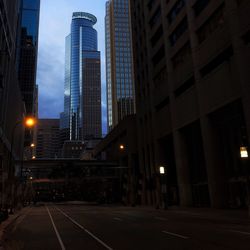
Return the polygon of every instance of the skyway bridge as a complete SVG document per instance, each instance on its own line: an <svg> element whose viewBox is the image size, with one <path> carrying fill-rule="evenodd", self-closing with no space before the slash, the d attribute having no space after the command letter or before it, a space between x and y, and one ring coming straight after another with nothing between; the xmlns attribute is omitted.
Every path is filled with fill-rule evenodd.
<svg viewBox="0 0 250 250"><path fill-rule="evenodd" d="M37 159L33 160L25 161L19 163L22 167L21 171L22 181L33 185L32 186L34 196L33 198L38 201L49 201L72 200L79 200L103 202L119 202L122 198L122 188L127 170L127 166L121 166L116 162L70 159Z"/></svg>

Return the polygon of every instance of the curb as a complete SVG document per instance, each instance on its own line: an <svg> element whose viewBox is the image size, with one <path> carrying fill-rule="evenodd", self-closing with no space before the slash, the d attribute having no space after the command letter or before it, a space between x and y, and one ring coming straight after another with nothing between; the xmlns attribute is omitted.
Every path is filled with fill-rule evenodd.
<svg viewBox="0 0 250 250"><path fill-rule="evenodd" d="M24 207L26 208L23 208L19 210L14 214L13 215L9 215L9 218L1 223L0 226L0 250L4 250L3 243L4 243L6 234L9 227L16 222L16 221L23 213L24 212L28 209L28 207Z"/></svg>

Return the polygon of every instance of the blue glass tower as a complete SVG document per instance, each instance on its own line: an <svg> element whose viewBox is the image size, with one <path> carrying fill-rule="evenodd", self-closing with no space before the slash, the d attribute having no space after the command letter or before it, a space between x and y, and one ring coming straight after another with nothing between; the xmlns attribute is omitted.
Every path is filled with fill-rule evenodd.
<svg viewBox="0 0 250 250"><path fill-rule="evenodd" d="M65 138L72 140L83 140L87 138L97 138L101 137L101 89L100 66L100 53L97 49L97 32L93 27L97 21L96 17L88 13L82 12L74 12L72 17L71 30L71 34L66 39L65 68L65 80L64 103L64 111L61 115L61 129L69 129L69 138Z"/></svg>
<svg viewBox="0 0 250 250"><path fill-rule="evenodd" d="M36 87L36 80L37 60L38 42L39 22L40 4L40 0L22 0L21 3L21 33L19 37L17 53L18 73L19 82L26 108L27 114L31 115L35 115L34 103Z"/></svg>

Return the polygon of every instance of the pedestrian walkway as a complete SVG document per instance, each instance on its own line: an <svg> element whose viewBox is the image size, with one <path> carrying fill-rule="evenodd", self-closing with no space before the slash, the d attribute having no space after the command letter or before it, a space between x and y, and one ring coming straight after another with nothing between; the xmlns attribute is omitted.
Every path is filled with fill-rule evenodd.
<svg viewBox="0 0 250 250"><path fill-rule="evenodd" d="M245 223L250 223L250 214L249 214L247 209L222 209L204 208L184 207L175 206L171 206L167 209L159 209L159 212L164 213L169 212L177 214L191 216L214 220L230 220L230 223L234 221L240 223L238 222ZM138 206L137 209L152 211L153 208L148 206Z"/></svg>
<svg viewBox="0 0 250 250"><path fill-rule="evenodd" d="M2 246L5 239L5 235L6 233L9 229L16 221L21 215L26 213L30 208L31 207L25 207L21 209L14 212L16 213L12 214L9 214L9 215L8 219L7 219L0 224L0 250L4 249L3 248Z"/></svg>

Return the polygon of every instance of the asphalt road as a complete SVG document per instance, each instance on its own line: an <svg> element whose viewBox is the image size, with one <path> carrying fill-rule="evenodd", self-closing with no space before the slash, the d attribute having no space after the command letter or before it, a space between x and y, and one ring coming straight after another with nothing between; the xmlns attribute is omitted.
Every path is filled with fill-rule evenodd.
<svg viewBox="0 0 250 250"><path fill-rule="evenodd" d="M239 250L243 249L250 250L250 224L246 221L241 221L234 218L224 218L218 215L207 215L182 211L170 210L166 211L143 208L115 207L88 206L78 205L54 205L50 204L31 208L18 218L9 233L7 243L5 249L18 250L16 249L29 250L97 250L101 249L131 250L219 250L228 250L232 249Z"/></svg>

